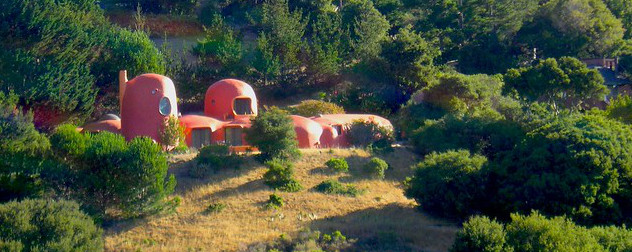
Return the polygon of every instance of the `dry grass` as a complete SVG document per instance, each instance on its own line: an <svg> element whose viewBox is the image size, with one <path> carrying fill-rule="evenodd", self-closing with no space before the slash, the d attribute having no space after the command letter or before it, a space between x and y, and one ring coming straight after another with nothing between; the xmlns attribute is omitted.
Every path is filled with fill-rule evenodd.
<svg viewBox="0 0 632 252"><path fill-rule="evenodd" d="M176 194L182 198L182 204L174 214L118 223L106 229L106 250L111 251L229 251L243 250L250 244L272 241L284 233L292 235L305 227L325 231L341 230L347 236L369 242L373 241L384 242L395 239L400 243L404 242L407 250L444 251L451 245L457 227L453 223L428 217L416 210L413 202L403 196L401 181L411 173L410 167L415 161L415 155L403 149L399 149L383 158L391 165L385 180L375 180L358 177L357 172L371 155L362 150L320 150L303 150L303 157L295 166L295 176L305 189L297 193L276 192L285 200L286 205L279 210L265 209L264 204L273 191L263 184L262 175L267 169L249 158L241 170L221 172L206 180L193 179L187 176L187 161L193 158L193 153L172 158L173 163L171 170L179 178ZM344 182L353 183L367 192L355 198L346 196L328 195L316 192L311 189L324 180L336 177ZM348 160L352 175L329 174L324 168L324 164L330 157L343 157ZM206 207L215 202L221 202L227 205L221 213L205 214Z"/></svg>

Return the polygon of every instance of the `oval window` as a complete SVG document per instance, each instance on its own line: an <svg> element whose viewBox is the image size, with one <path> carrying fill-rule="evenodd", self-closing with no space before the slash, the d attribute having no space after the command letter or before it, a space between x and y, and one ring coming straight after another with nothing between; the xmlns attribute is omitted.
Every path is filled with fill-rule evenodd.
<svg viewBox="0 0 632 252"><path fill-rule="evenodd" d="M162 97L159 104L159 111L163 116L167 116L168 115L171 113L171 105L170 101L168 97Z"/></svg>

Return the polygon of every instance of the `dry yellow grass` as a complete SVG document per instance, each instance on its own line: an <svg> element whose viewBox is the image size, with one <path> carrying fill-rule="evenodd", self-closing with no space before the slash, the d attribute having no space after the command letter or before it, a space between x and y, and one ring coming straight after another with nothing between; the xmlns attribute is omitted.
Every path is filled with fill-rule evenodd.
<svg viewBox="0 0 632 252"><path fill-rule="evenodd" d="M385 180L373 180L347 174L332 174L325 172L323 164L331 157L343 157L347 159L353 175L371 155L362 150L333 150L333 154L326 150L303 150L303 156L295 165L295 176L305 189L296 193L276 193L284 198L286 205L278 210L264 209L264 203L273 191L263 183L262 176L267 168L249 158L241 170L220 172L208 179L202 180L187 177L187 162L195 156L191 154L174 157L171 172L177 175L178 183L176 194L182 198L182 204L174 214L118 223L106 229L106 250L114 251L239 251L252 244L269 242L284 234L292 235L305 227L329 232L340 229L347 237L387 239L395 237L406 243L409 249L429 251L446 251L451 244L457 229L455 224L426 216L415 209L414 202L404 197L401 182L407 176L411 174L410 166L416 162L416 156L402 148L383 157L391 166ZM328 195L316 192L311 189L324 180L337 177L342 182L353 183L368 192L356 197ZM227 206L221 213L204 214L206 207L214 202L222 202Z"/></svg>

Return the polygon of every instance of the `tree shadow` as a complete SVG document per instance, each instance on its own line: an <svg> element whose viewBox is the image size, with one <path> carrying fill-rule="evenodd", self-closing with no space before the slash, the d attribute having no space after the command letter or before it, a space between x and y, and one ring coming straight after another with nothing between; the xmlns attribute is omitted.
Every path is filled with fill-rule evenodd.
<svg viewBox="0 0 632 252"><path fill-rule="evenodd" d="M310 225L310 229L329 233L337 230L349 238L358 239L355 245L359 251L446 251L451 247L458 229L457 224L447 220L435 218L418 211L415 207L394 203L377 208L370 208L358 211L342 216L336 216L313 221Z"/></svg>
<svg viewBox="0 0 632 252"><path fill-rule="evenodd" d="M254 161L252 157L248 156L243 158L243 162L239 168L227 169L220 170L212 173L203 178L196 178L189 175L189 170L192 165L195 165L196 160L192 159L186 162L172 163L169 170L169 173L174 175L177 181L176 192L182 194L190 193L201 185L214 184L221 183L222 181L242 176L247 173L252 171L257 168L261 167L261 164Z"/></svg>

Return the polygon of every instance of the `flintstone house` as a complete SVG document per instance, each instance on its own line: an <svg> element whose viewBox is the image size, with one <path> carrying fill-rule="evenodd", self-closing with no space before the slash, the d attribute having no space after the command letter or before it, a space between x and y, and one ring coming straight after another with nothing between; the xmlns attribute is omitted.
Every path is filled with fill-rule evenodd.
<svg viewBox="0 0 632 252"><path fill-rule="evenodd" d="M203 113L180 116L179 120L185 126L186 142L189 147L196 148L216 143L226 143L235 151L244 151L252 147L244 140L244 129L251 127L251 118L258 116L258 104L256 94L250 85L242 81L234 79L224 79L213 84L206 90ZM156 74L144 74L128 81L125 70L120 72L119 79L120 117L113 115L106 115L101 120L85 125L82 130L88 132L108 131L121 134L128 140L138 136L147 136L158 141L165 120L171 116L178 116L177 99L174 83L170 78ZM392 128L391 123L386 119L375 115L361 114L326 114L308 118L296 115L291 115L300 148L318 148L349 147L346 135L348 128L354 121L361 120L373 122L383 127Z"/></svg>

